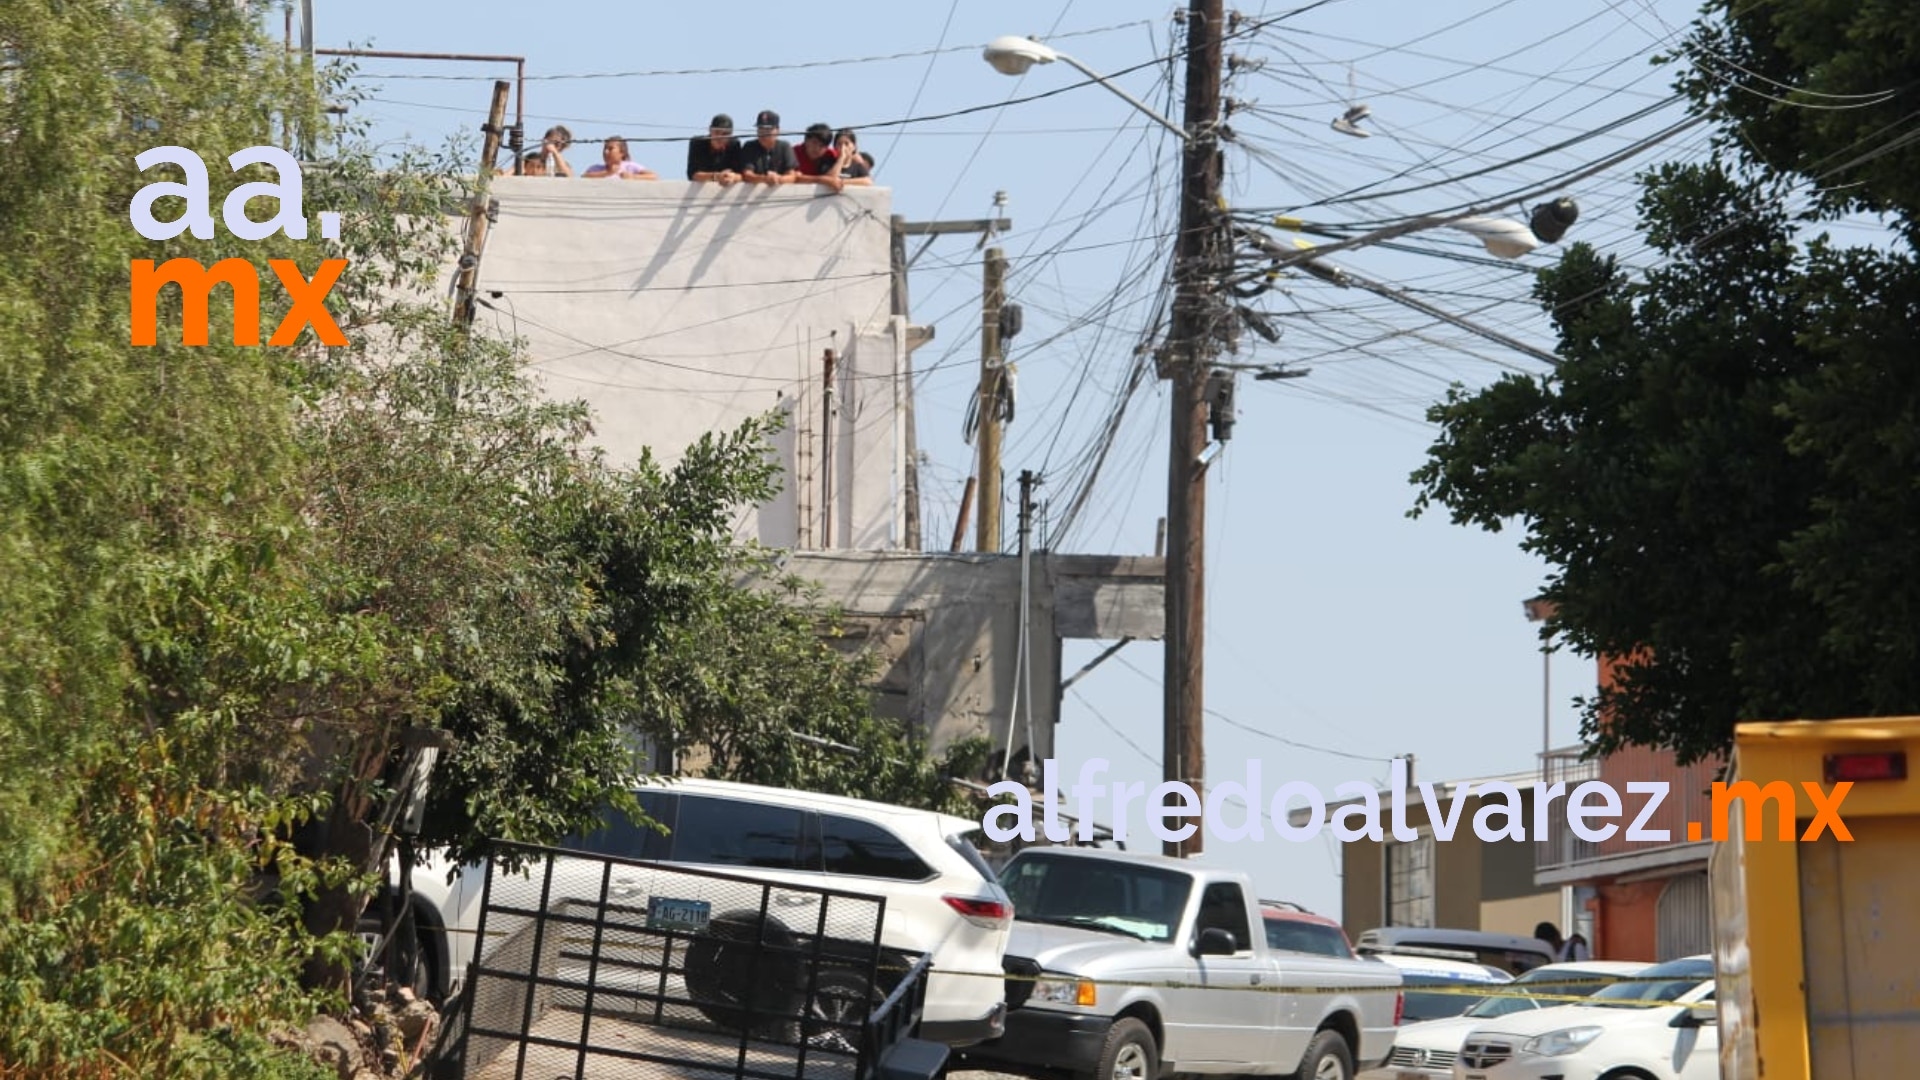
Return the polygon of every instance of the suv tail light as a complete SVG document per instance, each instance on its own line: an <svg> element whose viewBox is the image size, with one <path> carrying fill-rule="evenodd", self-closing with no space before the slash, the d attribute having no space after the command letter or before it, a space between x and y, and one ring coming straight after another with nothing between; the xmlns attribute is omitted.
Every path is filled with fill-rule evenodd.
<svg viewBox="0 0 1920 1080"><path fill-rule="evenodd" d="M952 894L946 894L943 899L949 907L976 925L996 930L1013 919L1013 907L1007 903Z"/></svg>
<svg viewBox="0 0 1920 1080"><path fill-rule="evenodd" d="M1397 1028L1402 1025L1404 1014L1404 1007L1405 1003L1404 994L1404 990L1396 995L1396 1002L1393 1022L1393 1026Z"/></svg>

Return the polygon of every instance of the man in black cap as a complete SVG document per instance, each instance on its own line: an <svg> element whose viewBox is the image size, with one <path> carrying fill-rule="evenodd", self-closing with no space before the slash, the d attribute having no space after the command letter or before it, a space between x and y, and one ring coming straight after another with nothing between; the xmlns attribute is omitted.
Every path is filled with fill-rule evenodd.
<svg viewBox="0 0 1920 1080"><path fill-rule="evenodd" d="M733 124L729 115L722 113L713 117L707 137L690 140L687 164L687 176L690 181L710 181L729 185L742 179L739 169L740 144L732 135Z"/></svg>
<svg viewBox="0 0 1920 1080"><path fill-rule="evenodd" d="M778 114L771 110L762 110L756 119L756 139L741 146L739 154L739 171L746 182L785 184L794 182L798 176L798 163L791 144L779 138L780 122Z"/></svg>

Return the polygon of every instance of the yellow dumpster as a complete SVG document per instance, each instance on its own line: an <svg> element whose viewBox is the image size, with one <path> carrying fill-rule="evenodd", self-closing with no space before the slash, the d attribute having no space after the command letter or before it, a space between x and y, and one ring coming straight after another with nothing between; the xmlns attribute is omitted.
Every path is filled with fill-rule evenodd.
<svg viewBox="0 0 1920 1080"><path fill-rule="evenodd" d="M1920 753L1920 717L1743 724L1737 727L1729 777L1715 789L1711 868L1722 1080L1879 1080L1920 1075L1920 784L1908 767Z"/></svg>

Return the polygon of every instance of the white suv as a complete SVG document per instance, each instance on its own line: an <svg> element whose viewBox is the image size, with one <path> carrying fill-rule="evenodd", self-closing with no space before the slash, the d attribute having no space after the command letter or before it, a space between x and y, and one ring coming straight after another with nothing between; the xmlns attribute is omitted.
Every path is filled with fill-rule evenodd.
<svg viewBox="0 0 1920 1080"><path fill-rule="evenodd" d="M580 852L715 870L732 876L885 898L880 936L883 964L899 972L929 952L932 958L919 1037L959 1047L1001 1035L1006 1013L1003 956L1012 926L1013 905L968 835L980 827L966 818L857 799L705 779L678 779L636 789L644 813L670 830L665 834L621 820L592 833L563 840L558 847ZM413 874L428 950L448 959L440 981L449 986L469 964L485 874L480 867L466 867L450 887L444 867L428 865ZM614 864L610 895L625 898L651 892L645 869ZM773 893L780 904L818 903L817 893ZM813 916L795 906L777 914L806 922ZM688 981L694 983L697 967L690 961ZM706 916L708 901L691 902ZM436 932L435 922L453 932Z"/></svg>

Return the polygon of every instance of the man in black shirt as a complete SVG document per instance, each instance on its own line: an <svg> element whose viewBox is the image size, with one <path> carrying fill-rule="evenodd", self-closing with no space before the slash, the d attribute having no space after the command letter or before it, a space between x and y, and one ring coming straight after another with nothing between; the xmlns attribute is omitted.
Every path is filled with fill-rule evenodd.
<svg viewBox="0 0 1920 1080"><path fill-rule="evenodd" d="M793 183L798 178L798 162L790 143L779 138L779 115L771 110L765 110L758 114L756 122L757 139L740 147L738 162L742 178L748 182L775 184Z"/></svg>
<svg viewBox="0 0 1920 1080"><path fill-rule="evenodd" d="M730 116L723 113L713 117L707 137L690 140L687 164L687 176L690 181L710 181L729 185L742 179L739 169L740 144L732 136L732 122Z"/></svg>

